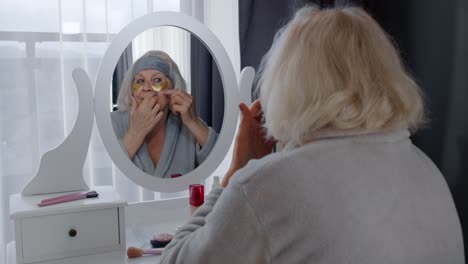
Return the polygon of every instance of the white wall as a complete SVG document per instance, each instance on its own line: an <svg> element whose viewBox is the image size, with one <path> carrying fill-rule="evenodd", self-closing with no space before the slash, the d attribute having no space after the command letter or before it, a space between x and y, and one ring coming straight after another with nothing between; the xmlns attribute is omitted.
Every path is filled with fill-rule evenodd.
<svg viewBox="0 0 468 264"><path fill-rule="evenodd" d="M229 56L236 74L237 79L239 79L240 73L240 52L238 18L238 1L234 0L204 0L204 22L217 37L225 48ZM232 153L233 143L228 153L223 161L213 174L214 175L224 176L230 165L232 157ZM211 184L212 179L211 178L207 180L207 184Z"/></svg>
<svg viewBox="0 0 468 264"><path fill-rule="evenodd" d="M204 22L214 33L219 39L227 51L235 69L237 78L239 77L240 71L240 50L239 43L238 10L238 1L232 0L205 0L204 13Z"/></svg>

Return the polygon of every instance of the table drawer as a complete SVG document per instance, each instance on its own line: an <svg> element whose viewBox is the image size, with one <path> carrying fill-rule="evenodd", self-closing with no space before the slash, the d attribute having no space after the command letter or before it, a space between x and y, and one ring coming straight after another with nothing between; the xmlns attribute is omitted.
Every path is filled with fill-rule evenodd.
<svg viewBox="0 0 468 264"><path fill-rule="evenodd" d="M22 248L24 263L28 263L96 253L114 249L119 246L120 242L119 227L119 207L114 208L100 209L62 214L50 215L31 217L21 219L21 228Z"/></svg>

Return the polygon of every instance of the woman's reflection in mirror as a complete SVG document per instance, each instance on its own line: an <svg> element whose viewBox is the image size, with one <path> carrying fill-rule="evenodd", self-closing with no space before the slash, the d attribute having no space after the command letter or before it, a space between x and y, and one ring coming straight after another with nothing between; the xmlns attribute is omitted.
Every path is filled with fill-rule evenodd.
<svg viewBox="0 0 468 264"><path fill-rule="evenodd" d="M207 126L195 113L193 97L186 92L186 83L180 72L176 63L164 51L149 51L133 63L129 69L122 83L117 100L118 110L111 113L112 124L119 141L127 155L138 168L151 175L163 178L169 178L173 175L185 174L193 170L206 159L216 142L218 135L212 128Z"/></svg>

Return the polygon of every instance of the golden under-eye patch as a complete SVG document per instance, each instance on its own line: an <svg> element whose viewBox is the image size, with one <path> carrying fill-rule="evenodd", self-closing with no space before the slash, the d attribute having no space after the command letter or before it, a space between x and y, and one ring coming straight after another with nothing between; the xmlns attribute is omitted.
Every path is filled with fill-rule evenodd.
<svg viewBox="0 0 468 264"><path fill-rule="evenodd" d="M160 83L156 84L152 84L151 87L154 91L159 92L165 89L168 85L168 81L166 80L165 80ZM140 92L143 87L143 83L136 83L132 84L132 89L134 93L136 93Z"/></svg>
<svg viewBox="0 0 468 264"><path fill-rule="evenodd" d="M169 81L165 80L160 83L156 84L152 84L152 89L155 91L159 92L165 89L168 85L168 82Z"/></svg>
<svg viewBox="0 0 468 264"><path fill-rule="evenodd" d="M140 91L142 88L143 87L143 83L135 83L133 84L132 85L132 89L134 93L140 92Z"/></svg>

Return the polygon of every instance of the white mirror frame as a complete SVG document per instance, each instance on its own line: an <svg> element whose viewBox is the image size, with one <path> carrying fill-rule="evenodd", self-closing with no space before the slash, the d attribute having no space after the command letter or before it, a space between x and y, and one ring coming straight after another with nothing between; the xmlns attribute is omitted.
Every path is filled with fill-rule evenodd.
<svg viewBox="0 0 468 264"><path fill-rule="evenodd" d="M189 185L195 183L200 183L205 179L210 176L223 160L229 149L233 140L238 120L239 111L237 107L239 100L239 91L233 66L224 47L212 32L204 25L194 18L180 13L172 12L156 12L137 19L121 30L112 41L105 54L100 64L95 85L95 112L98 129L102 140L112 160L122 173L137 184L147 189L159 192L174 192L188 189ZM144 31L159 26L174 26L188 31L202 41L211 53L220 72L224 90L224 117L222 127L215 146L205 161L194 170L178 178L165 179L147 174L134 165L124 152L113 130L110 114L111 104L109 89L115 67L119 58L124 50L135 37Z"/></svg>

